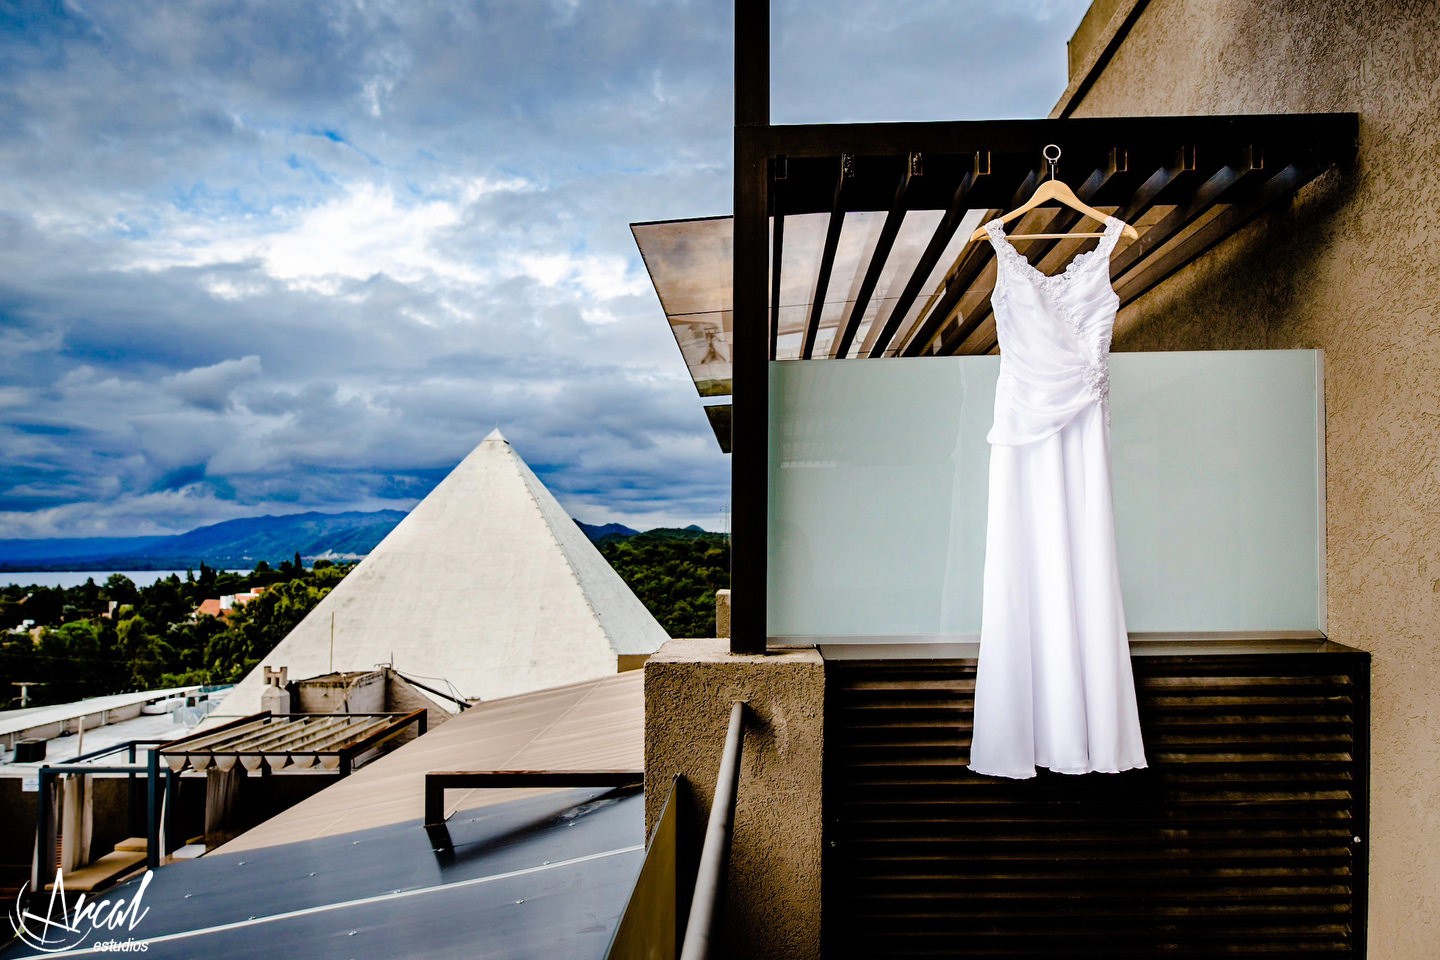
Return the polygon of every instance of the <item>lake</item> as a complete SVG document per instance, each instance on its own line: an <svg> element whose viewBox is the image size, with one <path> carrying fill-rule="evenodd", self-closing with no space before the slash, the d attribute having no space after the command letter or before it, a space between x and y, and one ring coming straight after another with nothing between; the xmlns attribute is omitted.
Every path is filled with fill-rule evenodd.
<svg viewBox="0 0 1440 960"><path fill-rule="evenodd" d="M0 585L11 584L26 586L35 585L41 586L70 588L82 585L91 577L99 585L103 585L107 578L117 572L129 578L138 586L143 587L174 574L185 580L186 570L132 571L122 570L118 571L72 571L0 572ZM244 574L252 571L227 571Z"/></svg>

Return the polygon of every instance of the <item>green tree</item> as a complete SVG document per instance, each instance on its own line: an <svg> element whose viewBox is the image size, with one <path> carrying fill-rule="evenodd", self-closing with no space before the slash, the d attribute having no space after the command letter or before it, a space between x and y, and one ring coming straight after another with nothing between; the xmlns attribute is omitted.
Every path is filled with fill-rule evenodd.
<svg viewBox="0 0 1440 960"><path fill-rule="evenodd" d="M110 575L101 589L101 595L103 599L114 602L118 605L135 605L139 599L139 591L135 583L128 577L118 572Z"/></svg>
<svg viewBox="0 0 1440 960"><path fill-rule="evenodd" d="M129 685L137 690L154 687L172 660L172 652L165 640L152 626L144 616L135 613L133 607L124 607L117 610L115 629L117 655L129 675Z"/></svg>
<svg viewBox="0 0 1440 960"><path fill-rule="evenodd" d="M34 646L31 672L38 674L47 685L46 698L49 702L63 702L103 693L121 692L125 684L116 676L120 667L114 646L114 632L106 622L80 618L43 630Z"/></svg>
<svg viewBox="0 0 1440 960"><path fill-rule="evenodd" d="M662 529L627 537L614 536L602 538L596 546L671 637L706 637L715 634L714 591L729 586L729 542L725 535L688 530L666 530Z"/></svg>
<svg viewBox="0 0 1440 960"><path fill-rule="evenodd" d="M236 682L252 668L301 621L344 575L346 570L326 568L315 572L310 578L297 579L271 586L257 598L234 612L225 630L211 638L206 648L204 665L216 682Z"/></svg>

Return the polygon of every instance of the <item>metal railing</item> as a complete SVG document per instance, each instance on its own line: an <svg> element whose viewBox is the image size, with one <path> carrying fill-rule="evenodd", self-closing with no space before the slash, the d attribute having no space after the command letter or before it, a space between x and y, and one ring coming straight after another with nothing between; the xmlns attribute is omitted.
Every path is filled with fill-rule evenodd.
<svg viewBox="0 0 1440 960"><path fill-rule="evenodd" d="M743 729L744 703L738 701L733 704L696 878L696 883L679 960L704 960L708 955L728 860L736 800Z"/></svg>
<svg viewBox="0 0 1440 960"><path fill-rule="evenodd" d="M689 824L680 814L681 804L676 800L685 779L678 775L653 830L641 869L606 955L607 960L678 956L682 960L705 960L709 955L725 886L737 796L744 723L745 703L736 701L731 706L729 722L716 779L716 784L687 912L681 909L690 861Z"/></svg>

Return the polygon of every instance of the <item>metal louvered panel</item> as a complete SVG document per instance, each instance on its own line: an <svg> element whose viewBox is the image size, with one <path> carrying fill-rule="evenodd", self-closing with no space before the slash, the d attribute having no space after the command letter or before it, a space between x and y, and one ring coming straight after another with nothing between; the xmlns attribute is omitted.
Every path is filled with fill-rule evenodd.
<svg viewBox="0 0 1440 960"><path fill-rule="evenodd" d="M1149 769L1116 775L1063 776L1044 772L1032 781L980 777L966 770L973 705L974 660L856 660L827 662L825 927L827 957L1128 958L1364 957L1368 654L1325 643L1325 653L1136 656L1134 662Z"/></svg>

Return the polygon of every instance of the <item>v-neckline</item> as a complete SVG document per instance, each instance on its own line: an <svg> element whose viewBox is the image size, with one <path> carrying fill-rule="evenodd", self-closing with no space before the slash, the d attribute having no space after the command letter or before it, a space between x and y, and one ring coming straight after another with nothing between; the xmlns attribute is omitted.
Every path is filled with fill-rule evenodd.
<svg viewBox="0 0 1440 960"><path fill-rule="evenodd" d="M993 232L1009 253L1028 273L1036 278L1045 286L1053 286L1066 281L1077 273L1080 267L1096 258L1093 255L1098 253L1110 238L1112 232L1120 222L1114 216L1107 216L1104 221L1105 225L1105 235L1101 237L1095 248L1075 255L1062 270L1054 274L1046 274L1032 264L1027 257L1014 247L999 218L990 222L986 227L993 227Z"/></svg>

